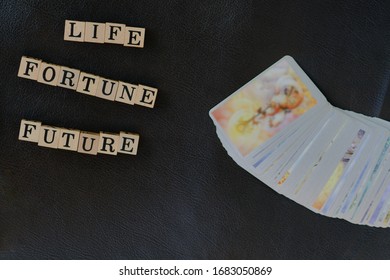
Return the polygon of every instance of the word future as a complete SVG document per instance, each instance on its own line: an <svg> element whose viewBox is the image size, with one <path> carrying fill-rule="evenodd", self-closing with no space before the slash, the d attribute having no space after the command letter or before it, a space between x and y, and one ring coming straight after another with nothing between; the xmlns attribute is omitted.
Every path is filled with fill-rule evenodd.
<svg viewBox="0 0 390 280"><path fill-rule="evenodd" d="M83 42L100 43L105 43L120 44L127 47L131 47L144 48L145 28L131 27L116 23L107 23L85 22L79 21L65 20L64 40L69 41Z"/></svg>
<svg viewBox="0 0 390 280"><path fill-rule="evenodd" d="M74 90L78 92L112 101L116 101L132 105L136 104L147 107L153 108L156 100L158 90L159 89L142 85L137 85L108 79L91 74L83 72L79 70L57 65L47 63L37 59L23 56L21 59L18 75L20 77L38 81L38 82L54 86L62 87Z"/></svg>
<svg viewBox="0 0 390 280"><path fill-rule="evenodd" d="M137 154L139 139L139 135L134 133L122 132L118 134L106 133L105 132L95 133L76 130L42 125L41 122L23 120L21 122L19 136L19 140L38 143L39 146L57 149L69 150L92 155L95 155L99 153L103 154L116 155L120 153L133 155Z"/></svg>

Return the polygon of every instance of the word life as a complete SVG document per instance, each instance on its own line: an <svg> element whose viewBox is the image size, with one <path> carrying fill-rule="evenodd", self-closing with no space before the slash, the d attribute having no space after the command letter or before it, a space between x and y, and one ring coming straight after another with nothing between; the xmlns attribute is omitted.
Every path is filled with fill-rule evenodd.
<svg viewBox="0 0 390 280"><path fill-rule="evenodd" d="M119 153L123 154L136 155L138 150L139 136L138 134L126 132L121 132L117 134L103 132L97 133L83 131L72 129L63 128L44 125L40 122L26 120L22 119L19 134L19 140L32 142L36 143L40 146L44 147L74 151L81 153L93 155L101 154L116 155Z"/></svg>
<svg viewBox="0 0 390 280"><path fill-rule="evenodd" d="M135 104L150 108L153 108L156 100L158 89L140 84L136 85L119 81L108 79L91 74L83 72L77 69L46 63L39 59L31 58L24 56L21 59L18 75L20 77L37 81L37 82L69 89L74 90L80 93L112 101L122 102L131 105Z"/></svg>
<svg viewBox="0 0 390 280"><path fill-rule="evenodd" d="M113 23L81 22L83 21L65 20L64 36L64 40L67 41L83 42L98 43L105 43L118 44L128 47L144 48L145 28L134 27L126 26L125 24Z"/></svg>

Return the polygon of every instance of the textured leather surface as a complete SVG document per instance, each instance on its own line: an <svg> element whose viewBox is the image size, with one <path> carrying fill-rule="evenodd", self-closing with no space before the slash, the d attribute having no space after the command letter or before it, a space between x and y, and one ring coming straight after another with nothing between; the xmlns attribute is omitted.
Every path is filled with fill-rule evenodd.
<svg viewBox="0 0 390 280"><path fill-rule="evenodd" d="M208 110L235 90L286 54L293 56L334 106L390 120L389 76L390 72L390 7L387 1L164 1L41 1L2 0L0 4L0 223L0 258L55 259L167 259L245 259L390 258L390 231L351 224L347 222L318 215L279 195L236 165L223 148L216 135ZM132 106L90 97L62 88L56 88L16 77L22 55L40 58L46 61L79 69L109 78L159 87L159 91L155 109ZM92 131L136 131L142 136L138 156L91 156L39 147L31 143L17 141L21 118L41 121L46 124ZM115 22L146 28L145 49L126 48L118 45L67 42L63 40L64 19L103 22Z"/></svg>

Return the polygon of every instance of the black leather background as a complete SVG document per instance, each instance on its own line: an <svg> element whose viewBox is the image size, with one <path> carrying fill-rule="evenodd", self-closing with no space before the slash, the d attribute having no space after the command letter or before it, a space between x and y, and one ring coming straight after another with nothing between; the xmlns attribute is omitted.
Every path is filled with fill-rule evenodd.
<svg viewBox="0 0 390 280"><path fill-rule="evenodd" d="M218 139L208 113L209 109L287 53L293 56L334 106L390 120L389 76L390 72L390 6L388 1L162 1L83 1L1 0L0 6L0 258L9 259L240 259L333 259L390 258L390 230L359 226L315 214L273 191L241 168L228 156ZM109 78L159 87L158 98L154 109L111 102L16 77L20 59L24 55L40 58L45 61L76 68ZM91 131L133 131L141 134L139 154L135 156L91 156L39 147L33 143L17 141L21 118L41 121L45 124ZM146 28L145 49L127 48L117 45L68 42L63 40L64 19L103 22L115 22Z"/></svg>

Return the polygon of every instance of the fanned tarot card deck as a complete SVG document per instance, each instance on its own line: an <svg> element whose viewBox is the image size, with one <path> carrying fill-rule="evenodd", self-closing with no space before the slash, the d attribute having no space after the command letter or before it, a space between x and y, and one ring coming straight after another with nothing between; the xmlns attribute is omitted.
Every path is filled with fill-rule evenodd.
<svg viewBox="0 0 390 280"><path fill-rule="evenodd" d="M382 227L389 227L390 220L390 123L382 120L343 110L332 106L304 72L291 57L285 56L280 60L210 110L210 115L217 129L217 133L224 147L236 163L273 189L291 199L315 212L331 217L343 218L353 223Z"/></svg>

